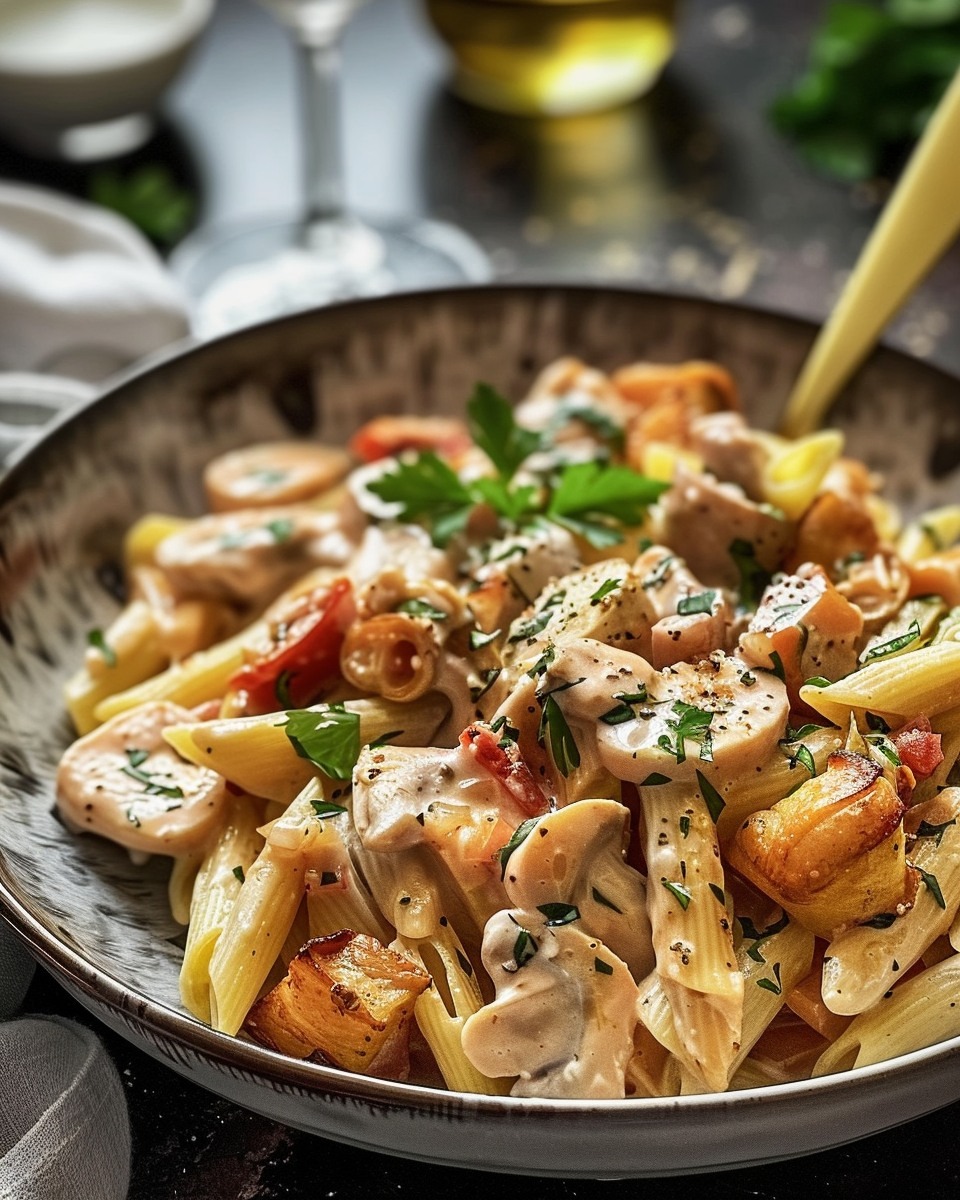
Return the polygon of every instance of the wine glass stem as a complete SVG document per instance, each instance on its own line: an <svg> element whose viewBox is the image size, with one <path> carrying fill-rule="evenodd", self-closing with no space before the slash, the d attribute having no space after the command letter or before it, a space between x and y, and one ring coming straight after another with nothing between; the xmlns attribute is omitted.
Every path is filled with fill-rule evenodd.
<svg viewBox="0 0 960 1200"><path fill-rule="evenodd" d="M339 98L340 66L340 52L339 37L335 34L326 41L309 43L306 39L299 39L298 51L301 61L305 107L304 120L306 215L310 225L340 221L345 217L344 180Z"/></svg>

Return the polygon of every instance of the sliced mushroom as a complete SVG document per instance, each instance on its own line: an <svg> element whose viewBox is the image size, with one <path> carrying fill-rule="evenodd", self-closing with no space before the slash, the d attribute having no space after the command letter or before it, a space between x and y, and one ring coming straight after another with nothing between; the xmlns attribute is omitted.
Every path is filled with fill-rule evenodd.
<svg viewBox="0 0 960 1200"><path fill-rule="evenodd" d="M64 754L57 773L57 801L60 814L71 828L101 835L134 852L145 854L180 855L202 846L221 824L226 797L224 780L212 771L182 760L163 739L164 730L192 719L189 711L169 702L152 702L123 713L74 743Z"/></svg>
<svg viewBox="0 0 960 1200"><path fill-rule="evenodd" d="M488 922L483 939L482 961L497 990L497 998L467 1019L460 1039L465 1055L481 1073L491 1078L517 1076L512 1095L563 1098L624 1098L625 1072L632 1053L638 991L626 965L599 941L571 924L553 924L539 911L515 910L496 913Z"/></svg>
<svg viewBox="0 0 960 1200"><path fill-rule="evenodd" d="M624 806L610 800L584 800L543 817L512 853L505 866L504 886L511 903L518 908L532 910L560 902L574 907L579 915L579 929L600 940L625 962L638 982L655 966L643 876L624 861L624 849L629 838L630 812Z"/></svg>

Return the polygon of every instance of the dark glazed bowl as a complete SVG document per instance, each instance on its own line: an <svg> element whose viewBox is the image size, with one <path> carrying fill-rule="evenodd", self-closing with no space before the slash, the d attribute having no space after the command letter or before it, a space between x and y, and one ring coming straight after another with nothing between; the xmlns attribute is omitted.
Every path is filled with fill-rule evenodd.
<svg viewBox="0 0 960 1200"><path fill-rule="evenodd" d="M337 442L382 411L459 411L478 378L517 398L542 366L567 353L608 369L632 360L716 359L734 372L753 420L772 427L815 330L806 322L698 300L595 288L490 287L358 302L292 317L156 360L58 424L0 481L0 898L7 920L68 990L106 1023L182 1074L274 1119L359 1146L463 1166L566 1176L619 1177L698 1171L786 1157L842 1143L929 1111L960 1097L959 1038L872 1068L815 1081L723 1095L620 1102L539 1101L468 1096L364 1078L289 1059L214 1032L183 1012L177 995L178 930L167 913L164 862L136 869L116 846L69 835L53 816L53 781L58 757L71 736L59 692L81 657L89 628L107 624L116 611L122 532L144 511L200 512L200 468L210 456L249 441L303 434ZM960 388L955 379L897 353L881 349L853 382L834 413L852 451L888 476L888 494L911 512L959 498Z"/></svg>

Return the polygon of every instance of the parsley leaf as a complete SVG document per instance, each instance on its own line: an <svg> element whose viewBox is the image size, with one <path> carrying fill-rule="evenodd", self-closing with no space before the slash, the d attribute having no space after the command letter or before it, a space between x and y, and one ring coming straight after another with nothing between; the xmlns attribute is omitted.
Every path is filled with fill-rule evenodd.
<svg viewBox="0 0 960 1200"><path fill-rule="evenodd" d="M520 824L514 832L509 840L498 853L498 857L501 868L501 880L505 879L507 864L510 857L517 848L523 843L540 821L541 817L532 817Z"/></svg>
<svg viewBox="0 0 960 1200"><path fill-rule="evenodd" d="M538 740L542 746L548 735L551 754L558 769L565 778L580 765L581 758L578 747L562 710L551 692L544 697Z"/></svg>
<svg viewBox="0 0 960 1200"><path fill-rule="evenodd" d="M543 440L539 434L521 427L516 422L512 406L495 388L485 383L477 383L467 408L470 433L475 443L489 457L503 482L508 483L524 460L543 447Z"/></svg>
<svg viewBox="0 0 960 1200"><path fill-rule="evenodd" d="M683 616L705 613L709 615L712 611L716 596L716 590L708 590L700 593L683 597L677 603L677 614Z"/></svg>
<svg viewBox="0 0 960 1200"><path fill-rule="evenodd" d="M603 598L619 588L622 583L622 578L611 578L603 581L590 598L591 606L596 606Z"/></svg>
<svg viewBox="0 0 960 1200"><path fill-rule="evenodd" d="M705 777L701 771L697 770L696 775L701 794L706 804L711 817L715 824L726 806L723 798L713 784Z"/></svg>
<svg viewBox="0 0 960 1200"><path fill-rule="evenodd" d="M586 539L592 545L600 548L619 543L623 538L618 525L638 525L643 519L647 506L657 500L670 485L641 475L626 467L587 462L566 465L561 471L547 506L546 514L549 519Z"/></svg>
<svg viewBox="0 0 960 1200"><path fill-rule="evenodd" d="M864 665L890 656L898 653L922 637L919 621L914 619L910 624L906 632L887 641L867 648L860 656L860 662Z"/></svg>
<svg viewBox="0 0 960 1200"><path fill-rule="evenodd" d="M668 718L665 723L675 734L673 744L666 733L658 739L658 747L675 756L678 765L686 760L685 741L690 740L698 745L700 761L713 762L712 745L712 735L709 728L715 714L678 700L672 706L673 718Z"/></svg>
<svg viewBox="0 0 960 1200"><path fill-rule="evenodd" d="M546 919L546 925L550 927L566 925L580 918L580 911L575 905L555 902L538 905L537 909Z"/></svg>
<svg viewBox="0 0 960 1200"><path fill-rule="evenodd" d="M86 640L89 646L99 651L103 658L105 665L109 668L115 667L117 663L117 656L115 651L106 640L103 630L99 628L93 628L88 631Z"/></svg>
<svg viewBox="0 0 960 1200"><path fill-rule="evenodd" d="M754 544L746 540L738 538L733 541L727 549L737 568L740 575L739 597L741 606L746 609L755 609L759 604L764 590L770 581L770 575L757 560Z"/></svg>
<svg viewBox="0 0 960 1200"><path fill-rule="evenodd" d="M441 547L465 527L474 503L474 496L453 470L432 451L423 451L411 460L400 460L395 469L366 484L366 489L385 502L400 505L399 518L410 523L425 518L432 523L433 539Z"/></svg>
<svg viewBox="0 0 960 1200"><path fill-rule="evenodd" d="M345 780L350 778L359 756L361 747L359 714L347 711L341 706L331 705L321 710L298 710L286 712L285 732L299 756L310 761L332 779Z"/></svg>
<svg viewBox="0 0 960 1200"><path fill-rule="evenodd" d="M669 881L662 877L660 881L663 887L672 894L678 902L684 911L688 908L692 898L692 894L686 886Z"/></svg>
<svg viewBox="0 0 960 1200"><path fill-rule="evenodd" d="M443 621L448 619L448 613L434 606L424 599L411 598L401 602L395 608L395 612L421 617L436 621Z"/></svg>

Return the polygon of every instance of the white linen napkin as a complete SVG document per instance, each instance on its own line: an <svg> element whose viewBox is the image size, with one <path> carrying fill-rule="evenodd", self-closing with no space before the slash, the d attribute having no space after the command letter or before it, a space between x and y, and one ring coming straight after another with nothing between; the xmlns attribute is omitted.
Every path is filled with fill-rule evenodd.
<svg viewBox="0 0 960 1200"><path fill-rule="evenodd" d="M23 1016L0 1025L0 1200L124 1200L129 1186L131 1150L130 1130L125 1097L119 1076L102 1044L90 1030L65 1018ZM9 1017L22 1002L34 970L33 960L0 920L0 1017Z"/></svg>
<svg viewBox="0 0 960 1200"><path fill-rule="evenodd" d="M149 243L125 219L105 209L35 188L0 182L0 371L44 372L96 381L188 333L186 298Z"/></svg>

